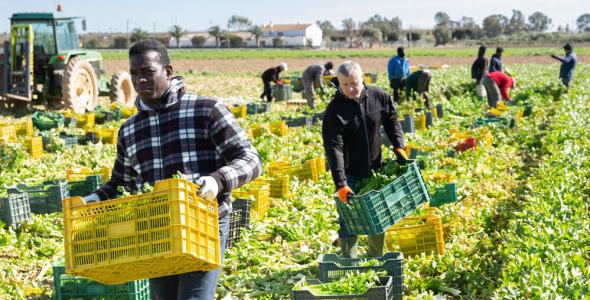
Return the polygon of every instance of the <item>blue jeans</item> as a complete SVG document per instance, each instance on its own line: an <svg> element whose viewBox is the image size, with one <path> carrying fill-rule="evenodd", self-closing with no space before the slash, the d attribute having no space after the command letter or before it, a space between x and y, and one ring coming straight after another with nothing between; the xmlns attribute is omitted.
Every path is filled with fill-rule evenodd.
<svg viewBox="0 0 590 300"><path fill-rule="evenodd" d="M222 267L214 270L205 272L201 271L150 279L151 298L155 300L189 300L203 299L208 300L215 299L215 294L217 283L221 273ZM219 219L219 230L220 244L221 264L223 264L224 254L226 244L229 230L231 207L227 215Z"/></svg>

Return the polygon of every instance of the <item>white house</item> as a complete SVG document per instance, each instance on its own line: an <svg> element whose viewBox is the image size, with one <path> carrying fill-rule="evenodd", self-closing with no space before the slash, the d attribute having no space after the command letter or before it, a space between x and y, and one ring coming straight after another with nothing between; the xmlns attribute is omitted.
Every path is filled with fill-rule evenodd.
<svg viewBox="0 0 590 300"><path fill-rule="evenodd" d="M216 47L215 42L215 38L207 32L190 32L181 37L180 42L180 47L193 47L192 40L193 37L198 36L205 38L205 42L202 47L209 48ZM232 35L238 36L242 38L244 42L246 47L255 47L256 45L255 37L251 33L247 32L231 32ZM177 43L176 39L171 37L169 40L168 46L171 48L177 47ZM220 44L217 46L221 46L221 42L222 41L218 41Z"/></svg>
<svg viewBox="0 0 590 300"><path fill-rule="evenodd" d="M309 23L305 24L266 24L261 27L263 33L260 42L262 47L273 47L273 39L280 38L282 42L282 47L307 47L305 46L317 47L321 46L323 36L320 27L315 23Z"/></svg>

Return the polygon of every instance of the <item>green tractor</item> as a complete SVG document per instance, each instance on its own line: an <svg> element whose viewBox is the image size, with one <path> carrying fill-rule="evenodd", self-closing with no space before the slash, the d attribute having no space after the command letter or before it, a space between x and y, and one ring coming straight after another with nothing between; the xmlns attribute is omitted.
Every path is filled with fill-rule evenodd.
<svg viewBox="0 0 590 300"><path fill-rule="evenodd" d="M105 72L101 54L96 51L90 51L80 48L80 43L75 24L75 19L81 19L83 30L87 30L85 19L78 17L58 17L51 13L14 13L11 18L11 28L9 40L4 43L3 50L0 54L0 102L8 107L17 106L35 101L57 107L69 107L77 113L82 113L93 110L98 104L98 97L109 95L112 101L116 101L128 106L133 105L135 94L130 75L126 72L121 71L114 74L109 83L105 79Z"/></svg>

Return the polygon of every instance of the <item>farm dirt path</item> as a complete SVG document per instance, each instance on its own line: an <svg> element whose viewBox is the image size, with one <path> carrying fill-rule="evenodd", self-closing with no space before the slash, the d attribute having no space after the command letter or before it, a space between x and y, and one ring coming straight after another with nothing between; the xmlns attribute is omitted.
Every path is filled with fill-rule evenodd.
<svg viewBox="0 0 590 300"><path fill-rule="evenodd" d="M266 68L278 65L282 60L288 63L290 71L299 71L313 63L324 62L328 60L313 59L237 59L215 60L188 60L186 59L173 61L173 65L177 71L185 72L191 70L198 72L206 71L217 72L261 72ZM474 58L470 57L410 57L412 65L436 65L447 64L453 66L469 66L473 62ZM549 57L541 56L516 56L503 58L505 64L550 64L557 62ZM387 63L389 58L352 58L360 63L364 70L371 71L385 71ZM124 60L109 60L104 62L108 73L111 74L118 70L128 70L128 61ZM578 56L578 62L590 63L590 56ZM331 59L337 65L346 59L340 58Z"/></svg>

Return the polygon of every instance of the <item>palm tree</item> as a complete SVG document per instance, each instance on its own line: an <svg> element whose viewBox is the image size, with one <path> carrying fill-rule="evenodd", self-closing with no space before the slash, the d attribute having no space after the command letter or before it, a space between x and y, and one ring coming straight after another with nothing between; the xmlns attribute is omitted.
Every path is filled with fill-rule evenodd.
<svg viewBox="0 0 590 300"><path fill-rule="evenodd" d="M173 25L169 30L169 34L174 38L176 39L177 44L177 48L180 48L180 41L181 37L185 35L187 32L179 25Z"/></svg>
<svg viewBox="0 0 590 300"><path fill-rule="evenodd" d="M222 35L222 31L220 27L216 25L209 28L208 33L215 38L215 47L219 47L219 41Z"/></svg>
<svg viewBox="0 0 590 300"><path fill-rule="evenodd" d="M250 33L255 37L256 45L256 47L259 47L259 43L260 37L262 34L262 30L260 26L255 25L255 26L250 27L248 31Z"/></svg>

